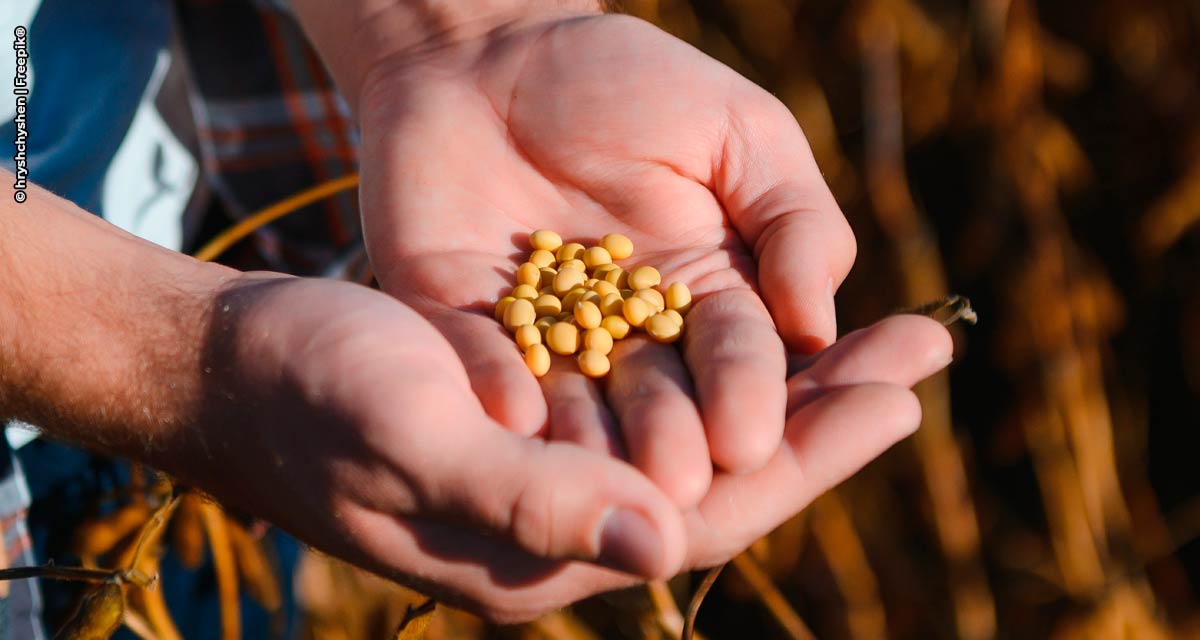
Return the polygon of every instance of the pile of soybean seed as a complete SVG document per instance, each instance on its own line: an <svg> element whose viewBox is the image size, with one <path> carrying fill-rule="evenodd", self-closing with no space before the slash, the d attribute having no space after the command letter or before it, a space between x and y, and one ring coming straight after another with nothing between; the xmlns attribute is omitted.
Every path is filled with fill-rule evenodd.
<svg viewBox="0 0 1200 640"><path fill-rule="evenodd" d="M684 317L691 305L691 293L685 284L676 282L660 291L661 275L653 266L640 266L626 271L612 261L628 259L633 253L633 243L628 237L616 233L603 236L598 246L588 247L576 242L564 244L559 234L549 230L536 230L528 237L533 251L516 272L516 285L510 293L499 300L494 315L514 337L531 372L538 377L544 376L551 366L550 351L566 356L576 355L580 370L590 378L604 377L610 370L609 354L615 341L623 339L634 329L642 329L657 342L670 343L680 338L684 324Z"/></svg>

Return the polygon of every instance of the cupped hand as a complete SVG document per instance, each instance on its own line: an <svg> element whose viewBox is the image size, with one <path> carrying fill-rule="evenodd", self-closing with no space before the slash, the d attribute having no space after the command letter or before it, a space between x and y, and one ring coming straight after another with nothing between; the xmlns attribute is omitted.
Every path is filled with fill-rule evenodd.
<svg viewBox="0 0 1200 640"><path fill-rule="evenodd" d="M599 450L621 451L680 506L695 506L708 489L714 469L754 472L779 453L787 401L785 347L809 354L834 340L833 294L856 255L853 238L820 174L798 125L783 104L734 72L645 22L621 15L574 15L511 21L481 36L379 64L367 75L358 102L363 138L363 210L368 247L383 288L427 316L453 344L488 415L519 434L539 433ZM608 232L624 233L635 242L635 256L624 263L658 266L666 282L684 281L696 295L681 350L637 338L618 343L606 385L587 380L570 362L557 362L539 388L509 336L491 318L491 305L513 285L513 270L527 251L526 235L537 228L554 229L568 241L594 242Z"/></svg>
<svg viewBox="0 0 1200 640"><path fill-rule="evenodd" d="M602 589L615 568L642 577L668 576L681 568L686 546L681 513L658 488L628 463L571 444L524 438L500 427L484 412L453 349L431 325L395 299L358 285L251 273L226 286L214 304L205 362L206 412L175 450L188 452L166 468L222 500L274 522L315 547L448 600L467 604L484 613L511 610L512 593L561 581L564 594L586 595ZM582 560L590 570L578 579L555 576L566 559ZM547 597L538 608L566 605L568 595Z"/></svg>
<svg viewBox="0 0 1200 640"><path fill-rule="evenodd" d="M425 351L411 342L378 342L383 333L365 332L352 321L316 339L317 343L346 341L346 330L356 337L353 356L311 359L299 348L299 363L330 367L322 384L305 383L307 397L324 398L316 406L298 402L295 419L283 420L238 458L236 493L261 484L260 511L320 548L498 622L523 622L596 593L637 584L645 579L583 562L549 558L540 553L560 538L588 540L597 505L632 502L657 515L660 504L614 467L619 461L567 444L520 438L488 423L476 405L455 426L448 419L467 388L462 372L448 373L445 385L437 383L437 361L425 360L417 380L396 373L399 363L370 365L379 352L396 348ZM782 445L762 469L749 474L718 473L704 499L683 513L684 532L674 530L667 516L651 517L661 532L662 557L644 564L655 567L704 568L727 561L914 430L920 422L920 406L907 388L948 364L952 350L948 334L936 321L914 316L897 316L850 334L804 362L788 380L788 419ZM358 306L376 296L340 300L317 288L280 297L278 315L312 304L311 295L333 309L350 300ZM394 301L375 319L401 328L399 332L437 344L436 355L452 359L450 347L434 335L404 329L412 314L396 313ZM359 427L370 406L391 417L372 429ZM361 386L369 400L326 389L330 386ZM278 448L279 457L264 458L261 446ZM513 488L534 482L528 495ZM516 505L509 521L500 512ZM267 315L273 327L286 324ZM312 414L331 414L314 422ZM352 401L341 407L335 397ZM585 543L581 555L593 553Z"/></svg>

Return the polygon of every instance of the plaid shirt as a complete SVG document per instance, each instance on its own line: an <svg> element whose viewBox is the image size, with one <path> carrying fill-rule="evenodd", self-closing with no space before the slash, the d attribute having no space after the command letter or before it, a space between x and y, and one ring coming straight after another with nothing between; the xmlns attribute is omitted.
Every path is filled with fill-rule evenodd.
<svg viewBox="0 0 1200 640"><path fill-rule="evenodd" d="M165 116L196 156L201 170L196 192L183 212L181 249L195 246L206 232L226 227L234 220L312 185L357 171L357 133L344 103L283 0L140 0L147 10L173 12L173 32L163 36L173 43L173 62L184 72L186 95L174 103L191 107ZM268 227L232 254L229 261L235 266L265 268L299 274L326 274L347 255L362 255L356 193L345 193L315 204ZM0 566L35 564L35 553L25 521L31 500L25 476L4 439L0 437L0 529L5 547ZM42 638L39 592L35 580L0 583L0 638ZM40 180L37 162L31 163L32 180L61 193L68 193L68 185ZM80 95L70 109L92 110L91 96ZM99 493L87 480L88 468L78 473L81 490ZM30 39L31 61L37 71L38 42ZM160 106L172 103L167 95L151 96ZM36 464L26 465L32 481L41 470ZM94 456L89 466L117 463ZM54 0L60 5L94 0ZM37 556L51 555L55 549L38 549ZM39 139L31 137L30 143L35 149Z"/></svg>

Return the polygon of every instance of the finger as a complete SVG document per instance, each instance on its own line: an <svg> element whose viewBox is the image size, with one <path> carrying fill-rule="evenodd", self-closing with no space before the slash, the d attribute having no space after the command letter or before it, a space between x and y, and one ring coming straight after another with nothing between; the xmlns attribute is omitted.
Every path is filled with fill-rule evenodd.
<svg viewBox="0 0 1200 640"><path fill-rule="evenodd" d="M618 429L617 421L605 403L599 384L581 373L573 359L554 355L551 368L541 381L549 412L548 435L550 440L577 444L585 449L623 459L625 455Z"/></svg>
<svg viewBox="0 0 1200 640"><path fill-rule="evenodd" d="M789 350L810 353L830 344L837 337L833 295L852 265L857 251L853 234L820 173L802 131L787 108L770 94L747 83L744 89L736 93L730 108L728 133L721 153L716 192L743 240L753 248L758 264L758 284Z"/></svg>
<svg viewBox="0 0 1200 640"><path fill-rule="evenodd" d="M712 477L712 468L703 424L691 396L692 390L687 371L676 349L672 346L656 343L640 334L618 342L611 353L612 367L607 382L607 398L618 418L630 462L666 493L677 506L688 507L695 505L706 492Z"/></svg>
<svg viewBox="0 0 1200 640"><path fill-rule="evenodd" d="M581 559L647 577L666 575L680 568L684 543L680 511L646 477L622 461L569 444L525 438L502 429L469 402L435 403L427 401L446 388L435 380L410 381L403 396L421 399L398 406L396 390L381 389L378 403L389 403L397 420L426 427L410 431L405 441L388 448L396 476L406 479L412 494L408 504L396 504L397 517L419 511L423 516L465 524L502 535L535 556L553 559Z"/></svg>
<svg viewBox="0 0 1200 640"><path fill-rule="evenodd" d="M886 384L868 384L833 389L797 409L789 418L783 446L762 470L746 476L722 475L715 478L711 489L689 520L690 563L705 565L723 561L803 508L814 499L852 474L917 428L921 418L920 404L910 390L903 386Z"/></svg>
<svg viewBox="0 0 1200 640"><path fill-rule="evenodd" d="M784 347L766 309L756 295L748 289L728 289L700 298L688 314L684 338L684 353L695 382L697 400L703 417L711 458L721 468L737 473L754 471L766 463L778 447L783 434L786 399L786 360Z"/></svg>
<svg viewBox="0 0 1200 640"><path fill-rule="evenodd" d="M486 413L503 426L518 434L527 436L536 433L546 425L548 410L537 380L530 372L518 348L504 328L492 319L481 314L426 304L417 308L445 337L452 346L466 369L472 390L479 399Z"/></svg>
<svg viewBox="0 0 1200 640"><path fill-rule="evenodd" d="M794 406L824 388L878 382L910 387L949 364L953 354L953 343L949 333L941 323L926 317L906 314L888 317L869 327L855 331L843 337L827 350L815 357L805 369L788 379L789 406Z"/></svg>
<svg viewBox="0 0 1200 640"><path fill-rule="evenodd" d="M356 565L415 589L447 605L469 610L495 623L506 624L525 622L599 592L630 586L642 581L636 577L587 563L545 559L530 554L500 537L483 535L462 527L418 518L396 518L389 514L366 510L349 510L340 514L340 521L353 530L379 532L380 535L361 536L351 544L344 538L322 548Z"/></svg>

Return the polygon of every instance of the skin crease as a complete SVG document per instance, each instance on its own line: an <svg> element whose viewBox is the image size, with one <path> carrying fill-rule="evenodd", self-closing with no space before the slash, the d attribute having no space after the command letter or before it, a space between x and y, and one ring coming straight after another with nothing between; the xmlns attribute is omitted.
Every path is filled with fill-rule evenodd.
<svg viewBox="0 0 1200 640"><path fill-rule="evenodd" d="M368 76L358 102L364 139L362 200L368 248L383 287L430 319L454 345L488 414L519 434L547 433L555 421L549 409L564 404L553 393L566 393L586 407L574 412L572 433L603 432L616 414L632 461L683 509L697 504L712 481L713 468L744 474L762 467L780 447L786 402L785 343L802 352L827 344L835 337L832 296L854 258L853 238L817 169L798 125L780 102L732 71L646 23L623 15L586 15L513 24L429 55L382 61ZM610 385L581 379L551 386L531 380L511 342L487 317L489 307L511 286L512 271L529 249L524 236L536 228L554 229L567 241L595 242L607 232L623 233L633 239L636 254L624 264L658 266L665 282L683 281L696 293L681 354L634 337L613 351L612 368L630 380Z"/></svg>

